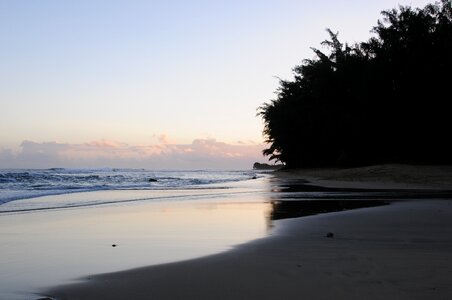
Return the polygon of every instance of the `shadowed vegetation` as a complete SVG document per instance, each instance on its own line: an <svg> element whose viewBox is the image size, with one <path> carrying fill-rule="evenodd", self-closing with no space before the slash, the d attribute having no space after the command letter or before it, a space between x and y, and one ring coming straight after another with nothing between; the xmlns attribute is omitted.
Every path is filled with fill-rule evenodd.
<svg viewBox="0 0 452 300"><path fill-rule="evenodd" d="M294 79L290 81L280 80L276 98L262 105L257 111L264 121L264 135L270 146L263 152L271 159L285 163L287 167L358 165L388 162L421 163L452 163L452 147L449 142L452 122L452 116L448 107L452 104L450 93L452 62L452 13L450 1L444 1L428 5L422 9L403 7L382 12L383 17L372 30L374 36L365 42L350 45L339 41L338 34L328 30L329 38L321 44L328 49L328 54L313 48L316 58L304 60L302 64L293 69Z"/></svg>

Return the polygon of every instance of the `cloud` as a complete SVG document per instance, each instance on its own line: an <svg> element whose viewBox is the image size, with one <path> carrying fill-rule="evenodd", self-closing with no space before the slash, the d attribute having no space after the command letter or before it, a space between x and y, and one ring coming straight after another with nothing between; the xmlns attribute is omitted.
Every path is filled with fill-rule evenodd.
<svg viewBox="0 0 452 300"><path fill-rule="evenodd" d="M0 169L3 165L4 166L9 162L15 159L15 156L12 150L8 149L6 149L2 148L1 150L0 148Z"/></svg>
<svg viewBox="0 0 452 300"><path fill-rule="evenodd" d="M210 139L196 139L190 144L171 144L166 135L160 135L158 144L134 146L119 142L104 140L95 141L79 144L74 144L51 142L40 143L31 141L22 141L20 152L14 153L6 148L0 151L1 168L39 168L62 167L115 167L161 169L244 169L251 168L254 161L263 161L262 152L264 145L260 144L230 144Z"/></svg>

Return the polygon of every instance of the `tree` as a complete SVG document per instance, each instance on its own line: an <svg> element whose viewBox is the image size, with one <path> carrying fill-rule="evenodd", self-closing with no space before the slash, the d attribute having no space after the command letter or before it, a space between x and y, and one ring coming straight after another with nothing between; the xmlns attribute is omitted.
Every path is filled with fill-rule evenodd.
<svg viewBox="0 0 452 300"><path fill-rule="evenodd" d="M451 126L446 108L450 99L440 95L449 94L447 86L450 77L452 45L452 16L450 4L444 0L442 2L428 5L423 9L414 9L407 7L382 12L383 18L372 31L377 35L364 42L352 46L339 42L338 34L328 29L329 38L321 44L329 49L329 54L313 48L316 58L304 61L293 69L294 79L290 81L281 80L275 99L259 107L258 112L264 122L263 134L270 146L262 152L272 159L283 162L289 167L319 166L324 165L355 164L396 161L427 162L451 162L449 153L452 149L441 135L446 136Z"/></svg>

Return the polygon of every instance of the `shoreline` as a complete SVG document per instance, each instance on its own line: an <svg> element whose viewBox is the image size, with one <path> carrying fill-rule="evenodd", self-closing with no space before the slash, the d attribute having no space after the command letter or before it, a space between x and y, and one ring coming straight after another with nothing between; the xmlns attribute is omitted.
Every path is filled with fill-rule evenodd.
<svg viewBox="0 0 452 300"><path fill-rule="evenodd" d="M150 299L207 299L211 298L228 299L273 299L277 298L298 299L301 295L309 299L367 299L444 299L452 297L451 277L452 273L452 228L450 224L452 217L451 200L420 201L398 202L388 206L360 209L279 221L279 227L274 235L239 246L227 252L197 259L89 277L82 283L58 287L43 294L60 299ZM326 238L326 232L334 232L334 238Z"/></svg>
<svg viewBox="0 0 452 300"><path fill-rule="evenodd" d="M316 215L292 219L278 220L275 232L270 236L240 245L226 252L191 260L87 277L83 282L50 289L41 294L58 299L150 299L211 299L273 299L277 298L296 299L303 297L310 299L422 299L441 299L452 298L452 210L452 200L425 200L408 200L396 201L389 205ZM439 181L437 175L444 179L451 178L452 172L432 171L424 176L415 174L403 182L398 182L393 179L406 171L406 167L373 166L370 171L380 167L380 171L359 181L352 179L362 172L368 172L370 168L328 171L304 170L276 176L286 180L308 179L310 184L330 187L388 189L394 188L407 189L448 190L449 186ZM333 239L325 236L330 232L334 234ZM368 178L378 179L377 184ZM384 173L390 169L392 176ZM343 172L340 178L337 172Z"/></svg>
<svg viewBox="0 0 452 300"><path fill-rule="evenodd" d="M0 299L34 299L34 293L44 287L75 282L81 277L90 274L112 272L140 267L190 259L224 251L234 246L266 235L270 223L268 217L271 204L255 197L256 188L263 181L251 181L234 184L234 189L182 191L163 190L159 191L133 190L102 191L54 196L48 196L18 203L20 210L14 213L6 207L6 212L0 214L0 235L2 239L0 250ZM61 204L73 204L89 204L61 208ZM14 208L15 202L11 202L8 208ZM44 207L44 209L24 209Z"/></svg>

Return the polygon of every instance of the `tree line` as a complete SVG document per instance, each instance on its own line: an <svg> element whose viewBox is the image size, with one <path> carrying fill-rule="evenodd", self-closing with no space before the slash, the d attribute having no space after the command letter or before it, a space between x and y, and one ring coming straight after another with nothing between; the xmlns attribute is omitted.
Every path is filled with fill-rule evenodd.
<svg viewBox="0 0 452 300"><path fill-rule="evenodd" d="M451 133L452 125L451 101L452 69L452 10L449 0L443 0L423 7L414 9L408 6L401 6L397 9L382 11L382 18L372 30L373 36L367 41L351 45L340 42L338 34L328 29L329 38L321 44L329 50L325 53L314 47L315 59L307 59L293 69L294 80L281 80L274 99L258 108L258 114L264 121L263 133L269 147L262 152L271 159L282 162L288 167L331 166L344 166L391 162L412 163L452 163Z"/></svg>

